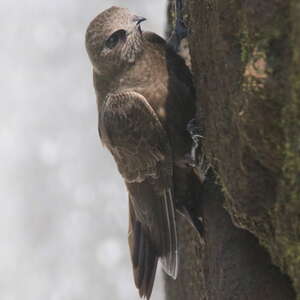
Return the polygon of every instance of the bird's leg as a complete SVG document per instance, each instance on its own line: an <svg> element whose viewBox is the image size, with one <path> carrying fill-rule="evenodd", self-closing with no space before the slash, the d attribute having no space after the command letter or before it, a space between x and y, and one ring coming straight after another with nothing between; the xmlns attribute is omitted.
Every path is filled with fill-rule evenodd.
<svg viewBox="0 0 300 300"><path fill-rule="evenodd" d="M203 138L203 136L201 134L201 128L198 123L196 119L191 119L187 125L187 130L189 133L191 137L193 142L192 144L192 148L190 154L191 161L191 165L192 167L196 167L198 163L197 150L199 151L201 138Z"/></svg>
<svg viewBox="0 0 300 300"><path fill-rule="evenodd" d="M187 37L188 31L183 19L183 0L176 0L176 20L175 31L177 35L179 41L180 41L184 38Z"/></svg>
<svg viewBox="0 0 300 300"><path fill-rule="evenodd" d="M193 120L190 120L187 126L187 130L189 133L192 139L192 146L190 154L187 155L187 158L191 167L193 167L195 173L198 177L201 182L204 182L205 178L207 172L210 167L210 165L207 161L204 154L202 153L201 152L201 139L203 139L202 130L202 129L196 119L191 119Z"/></svg>
<svg viewBox="0 0 300 300"><path fill-rule="evenodd" d="M168 41L168 45L169 43L174 49L177 53L179 51L180 43L186 36L187 38L188 31L183 19L183 0L175 0L175 12L176 18L175 23L175 27Z"/></svg>

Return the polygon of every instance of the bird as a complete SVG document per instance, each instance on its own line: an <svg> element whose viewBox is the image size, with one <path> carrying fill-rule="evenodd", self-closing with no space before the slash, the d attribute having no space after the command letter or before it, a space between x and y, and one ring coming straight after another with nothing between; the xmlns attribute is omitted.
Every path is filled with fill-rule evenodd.
<svg viewBox="0 0 300 300"><path fill-rule="evenodd" d="M112 6L95 17L88 26L85 40L86 48L93 70L93 81L97 100L98 114L98 130L102 143L111 153L116 163L119 172L123 178L128 191L129 213L128 240L135 284L142 298L150 299L159 260L164 271L175 280L177 276L179 265L178 229L176 223L177 210L184 206L188 208L194 196L192 186L196 179L187 155L194 145L186 126L195 116L195 93L191 74L183 59L169 46L163 38L152 32L143 31L140 24L147 19L132 13L126 8Z"/></svg>

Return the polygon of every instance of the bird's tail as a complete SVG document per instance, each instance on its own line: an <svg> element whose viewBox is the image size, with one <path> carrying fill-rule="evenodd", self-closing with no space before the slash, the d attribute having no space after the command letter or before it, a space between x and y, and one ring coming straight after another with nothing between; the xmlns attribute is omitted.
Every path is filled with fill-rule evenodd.
<svg viewBox="0 0 300 300"><path fill-rule="evenodd" d="M134 273L135 283L140 292L140 295L149 299L153 285L158 259L160 259L163 268L166 273L174 279L177 277L178 265L177 236L176 230L175 213L173 201L173 195L171 187L160 186L151 182L145 182L137 184L128 184L130 198L129 201L130 219L129 234L129 243Z"/></svg>
<svg viewBox="0 0 300 300"><path fill-rule="evenodd" d="M133 208L129 200L129 211L130 215L129 230L128 238L133 268L134 278L135 284L139 291L140 297L145 297L149 300L151 295L157 267L158 257L155 248L152 244L150 239L147 233L140 222L136 218Z"/></svg>

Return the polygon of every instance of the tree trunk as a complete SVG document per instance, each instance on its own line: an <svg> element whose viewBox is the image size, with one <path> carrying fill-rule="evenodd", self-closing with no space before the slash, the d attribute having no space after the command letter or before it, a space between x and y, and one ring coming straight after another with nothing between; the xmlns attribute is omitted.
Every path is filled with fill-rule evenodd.
<svg viewBox="0 0 300 300"><path fill-rule="evenodd" d="M193 234L191 228L180 221L181 263L178 280L166 279L167 300L183 300L206 299L216 300L235 299L280 299L285 300L300 299L300 112L300 6L297 0L242 1L232 0L186 0L181 12L189 31L188 40L181 44L188 47L197 95L197 115L205 130L203 145L204 152L212 167L208 179L204 184L198 199L198 215L202 217L204 226L203 241ZM170 28L175 22L174 0L170 2L168 13ZM183 54L188 57L188 50Z"/></svg>

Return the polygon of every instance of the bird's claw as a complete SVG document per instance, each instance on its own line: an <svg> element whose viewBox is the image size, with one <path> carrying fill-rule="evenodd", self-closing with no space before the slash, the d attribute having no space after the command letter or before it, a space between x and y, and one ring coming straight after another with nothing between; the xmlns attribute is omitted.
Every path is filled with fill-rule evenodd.
<svg viewBox="0 0 300 300"><path fill-rule="evenodd" d="M196 119L191 119L193 120L190 120L187 126L187 130L189 133L193 141L191 151L186 157L187 161L189 161L189 165L194 168L194 171L202 183L203 182L204 182L206 175L207 172L210 167L210 165L207 161L204 154L202 153L201 152L201 139L203 139L204 138L202 134L202 129Z"/></svg>
<svg viewBox="0 0 300 300"><path fill-rule="evenodd" d="M203 153L200 157L200 158L197 165L193 167L194 169L194 171L197 176L202 183L205 181L206 177L206 175L210 167L210 165L208 161L206 159L204 154Z"/></svg>
<svg viewBox="0 0 300 300"><path fill-rule="evenodd" d="M188 30L184 22L183 18L183 14L182 9L183 11L183 5L182 0L176 0L175 5L176 20L175 21L175 27L168 41L168 44L172 46L175 51L178 52L179 50L180 44L183 39L187 37L188 33Z"/></svg>
<svg viewBox="0 0 300 300"><path fill-rule="evenodd" d="M189 121L187 125L187 130L189 133L193 141L192 146L192 147L190 154L191 167L196 167L198 163L198 160L197 153L200 149L200 142L203 137L201 133L201 128L198 123L196 119L193 119Z"/></svg>
<svg viewBox="0 0 300 300"><path fill-rule="evenodd" d="M192 119L188 122L187 127L186 126L188 132L189 132L191 136L196 135L201 135L202 131L200 125L196 119L194 118Z"/></svg>

